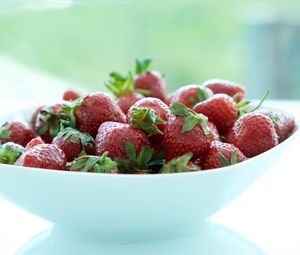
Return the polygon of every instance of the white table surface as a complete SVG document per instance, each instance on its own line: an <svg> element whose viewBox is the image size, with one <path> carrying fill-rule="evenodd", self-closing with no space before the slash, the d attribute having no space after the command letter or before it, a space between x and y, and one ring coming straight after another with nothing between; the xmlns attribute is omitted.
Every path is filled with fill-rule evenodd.
<svg viewBox="0 0 300 255"><path fill-rule="evenodd" d="M299 155L300 136L295 143L290 147L267 173L232 203L227 207L214 216L214 220L222 224L235 231L264 250L267 254L282 255L300 255L300 176ZM0 87L3 88L3 80L8 84L12 84L10 88L13 93L0 94L0 114L4 114L10 111L18 110L49 98L49 93L44 93L42 97L36 93L32 93L27 89L31 83L40 84L44 84L43 80L47 81L46 86L36 88L41 91L47 89L58 99L63 88L70 85L44 75L37 74L28 69L6 61L5 64L0 57ZM0 255L10 255L21 246L37 234L42 231L50 227L50 223L36 217L9 203L0 198ZM274 101L270 103L279 109L284 109L292 113L300 120L300 101ZM15 79L8 78L10 77L19 77L18 81L22 80L22 85L16 84ZM6 75L13 70L13 75ZM42 83L37 83L37 78ZM5 73L3 68L6 68Z"/></svg>

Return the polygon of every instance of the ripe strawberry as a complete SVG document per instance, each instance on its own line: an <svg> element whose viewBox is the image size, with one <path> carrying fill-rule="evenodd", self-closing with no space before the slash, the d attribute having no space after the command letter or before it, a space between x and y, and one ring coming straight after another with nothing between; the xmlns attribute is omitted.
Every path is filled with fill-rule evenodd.
<svg viewBox="0 0 300 255"><path fill-rule="evenodd" d="M25 150L27 150L39 144L44 144L44 141L42 139L38 138L35 138L33 139L26 145Z"/></svg>
<svg viewBox="0 0 300 255"><path fill-rule="evenodd" d="M193 155L191 154L193 153L188 153L180 157L173 159L166 164L161 168L160 173L164 174L168 173L172 173L187 172L198 171L200 170L194 163L190 161Z"/></svg>
<svg viewBox="0 0 300 255"><path fill-rule="evenodd" d="M136 60L136 70L135 87L138 89L146 90L150 91L150 92L149 96L158 98L162 100L163 101L165 101L166 97L166 89L167 85L166 82L161 74L157 71L149 70L151 62L151 59L145 58L147 59L140 60Z"/></svg>
<svg viewBox="0 0 300 255"><path fill-rule="evenodd" d="M232 97L225 94L216 94L204 101L199 103L194 106L194 110L195 112L203 114L208 117L209 120L214 123L221 134L225 134L234 124L238 117L238 108Z"/></svg>
<svg viewBox="0 0 300 255"><path fill-rule="evenodd" d="M233 127L233 144L237 147L243 152L246 157L253 157L262 153L272 148L278 144L278 138L272 120L267 116L260 113L254 113L249 113L244 115L237 120Z"/></svg>
<svg viewBox="0 0 300 255"><path fill-rule="evenodd" d="M227 80L215 79L210 79L212 80L208 80L202 84L206 87L208 88L215 94L220 94L218 93L226 94L230 96L235 98L235 100L237 103L241 101L242 101L245 96L246 91L244 87L242 86Z"/></svg>
<svg viewBox="0 0 300 255"><path fill-rule="evenodd" d="M76 101L74 100L81 98L82 96L80 95L82 94L77 91L72 89L69 89L65 91L63 95L63 100L68 101Z"/></svg>
<svg viewBox="0 0 300 255"><path fill-rule="evenodd" d="M69 111L70 105L66 102L62 103L58 103L50 106L45 106L41 108L37 116L35 123L35 130L38 135L47 143L51 143L53 139L63 128L68 127L75 127L75 121L72 117ZM67 111L64 109L68 109Z"/></svg>
<svg viewBox="0 0 300 255"><path fill-rule="evenodd" d="M178 89L174 93L170 95L167 101L170 105L174 103L181 103L188 107L192 109L194 105L198 104L197 103L205 101L207 99L213 95L211 94L213 94L211 90L200 85L196 85L195 84L191 85L187 85Z"/></svg>
<svg viewBox="0 0 300 255"><path fill-rule="evenodd" d="M220 141L220 136L217 128L215 124L210 121L207 121L207 124L208 128L212 134L214 138L214 140L216 140Z"/></svg>
<svg viewBox="0 0 300 255"><path fill-rule="evenodd" d="M274 110L268 109L259 109L257 112L265 115L271 118L274 124L275 129L280 143L284 141L284 140L288 138L295 128L295 120L293 116L289 115L289 114Z"/></svg>
<svg viewBox="0 0 300 255"><path fill-rule="evenodd" d="M178 103L171 105L171 110L176 116L171 117L168 122L164 130L164 142L166 150L166 160L168 161L174 158L179 157L185 154L191 152L193 155L194 160L199 157L208 150L213 139L213 135L210 131L207 126L207 119L204 115L196 113L186 107L183 104Z"/></svg>
<svg viewBox="0 0 300 255"><path fill-rule="evenodd" d="M105 93L98 92L90 94L83 98L82 102L76 106L75 110L75 114L77 121L77 125L80 131L85 132L83 133L88 133L94 137L96 137L99 126L103 123L107 121L112 121L124 123L126 122L126 116L116 103Z"/></svg>
<svg viewBox="0 0 300 255"><path fill-rule="evenodd" d="M30 123L30 127L34 130L35 130L35 128L37 117L39 113L43 107L44 106L41 106L37 108L34 112L31 117Z"/></svg>
<svg viewBox="0 0 300 255"><path fill-rule="evenodd" d="M71 163L70 167L70 171L90 172L99 173L113 173L117 174L118 172L117 163L107 156L108 154L107 152L100 156L101 157L97 156L84 155L78 158L73 162Z"/></svg>
<svg viewBox="0 0 300 255"><path fill-rule="evenodd" d="M150 91L139 90L134 88L134 82L131 74L129 73L127 77L125 77L118 73L114 72L110 74L111 78L111 79L106 85L107 88L118 98L117 103L121 109L125 114L127 113L129 109L133 104L141 99L145 98L143 94L144 93L146 94Z"/></svg>
<svg viewBox="0 0 300 255"><path fill-rule="evenodd" d="M208 152L202 157L200 161L201 167L204 170L223 167L235 164L243 161L247 159L246 158L242 152L236 147L234 145L217 141L213 141Z"/></svg>
<svg viewBox="0 0 300 255"><path fill-rule="evenodd" d="M72 161L78 156L87 154L89 155L93 155L95 151L95 144L94 140L89 134L83 133L79 131L72 128L66 128L58 133L58 135L53 139L52 144L53 144L57 145L60 149L64 151L65 155L66 155L67 161Z"/></svg>
<svg viewBox="0 0 300 255"><path fill-rule="evenodd" d="M137 128L142 130L150 136L154 134L163 134L163 130L165 126L165 124L172 115L172 113L167 105L159 99L157 98L148 97L141 100L135 103L129 110L127 114L127 119L131 124Z"/></svg>
<svg viewBox="0 0 300 255"><path fill-rule="evenodd" d="M8 142L14 142L14 143L22 145L23 147L26 146L29 141L35 137L35 135L32 129L26 124L19 121L9 121L11 122L7 122L0 127L0 143L4 144Z"/></svg>
<svg viewBox="0 0 300 255"><path fill-rule="evenodd" d="M21 156L24 151L24 147L18 144L12 142L8 142L4 144L0 144L0 164L10 164L10 165L14 164L17 159Z"/></svg>
<svg viewBox="0 0 300 255"><path fill-rule="evenodd" d="M66 158L64 152L55 145L51 144L39 144L25 151L16 162L15 165L20 166L30 167L37 168L41 168L57 170L66 170Z"/></svg>

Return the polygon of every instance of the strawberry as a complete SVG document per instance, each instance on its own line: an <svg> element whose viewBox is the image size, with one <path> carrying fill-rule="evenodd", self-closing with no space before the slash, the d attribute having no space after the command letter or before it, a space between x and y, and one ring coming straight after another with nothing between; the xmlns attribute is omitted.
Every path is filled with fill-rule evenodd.
<svg viewBox="0 0 300 255"><path fill-rule="evenodd" d="M147 94L151 91L139 90L134 88L134 82L131 74L129 73L127 77L125 77L118 73L114 72L110 74L111 78L111 79L106 85L107 88L118 98L117 103L121 109L125 114L127 113L129 109L133 104L141 99L145 98L143 94Z"/></svg>
<svg viewBox="0 0 300 255"><path fill-rule="evenodd" d="M194 110L195 112L203 114L208 117L209 120L214 123L221 134L225 134L233 125L238 117L238 109L235 102L234 102L233 98L225 94L216 94L204 101L199 103L194 106Z"/></svg>
<svg viewBox="0 0 300 255"><path fill-rule="evenodd" d="M69 113L70 104L66 102L59 103L49 106L45 106L41 108L37 116L35 123L35 130L38 135L47 143L51 143L53 139L63 128L70 127L75 127L75 121L70 112ZM64 110L68 108L68 111Z"/></svg>
<svg viewBox="0 0 300 255"><path fill-rule="evenodd" d="M30 127L34 130L35 130L35 128L37 117L39 113L44 106L41 106L37 108L34 112L31 117L30 123Z"/></svg>
<svg viewBox="0 0 300 255"><path fill-rule="evenodd" d="M170 105L174 103L181 103L188 107L192 109L194 105L198 103L198 102L202 102L209 98L213 94L211 90L200 85L197 85L193 84L191 85L187 85L180 88L170 95L167 101Z"/></svg>
<svg viewBox="0 0 300 255"><path fill-rule="evenodd" d="M284 140L288 138L295 128L295 121L294 117L286 113L281 112L276 110L266 109L259 109L257 112L265 115L271 118L274 124L277 135L280 143L284 141Z"/></svg>
<svg viewBox="0 0 300 255"><path fill-rule="evenodd" d="M63 95L63 100L68 101L76 101L74 100L81 98L82 96L80 95L82 94L77 91L72 89L69 89L65 91Z"/></svg>
<svg viewBox="0 0 300 255"><path fill-rule="evenodd" d="M0 144L0 164L10 164L10 165L14 164L17 159L21 156L24 151L24 147L18 144L12 142L8 142L4 144Z"/></svg>
<svg viewBox="0 0 300 255"><path fill-rule="evenodd" d="M107 121L112 121L124 123L126 122L126 116L116 103L105 93L98 92L90 94L83 98L82 102L75 107L75 114L79 130L85 133L88 133L94 137L96 137L99 126L103 123Z"/></svg>
<svg viewBox="0 0 300 255"><path fill-rule="evenodd" d="M216 140L220 141L220 136L217 128L215 124L210 121L207 121L207 124L208 128L212 134L214 138L214 140Z"/></svg>
<svg viewBox="0 0 300 255"><path fill-rule="evenodd" d="M0 143L4 144L8 142L14 142L14 143L22 145L23 147L26 146L29 141L35 137L35 135L32 129L26 124L19 121L9 121L11 122L7 122L0 127Z"/></svg>
<svg viewBox="0 0 300 255"><path fill-rule="evenodd" d="M44 141L42 139L38 138L35 138L33 139L26 145L25 150L27 150L39 144L44 144Z"/></svg>
<svg viewBox="0 0 300 255"><path fill-rule="evenodd" d="M157 71L150 70L150 65L152 60L148 58L141 60L136 60L136 70L135 87L138 89L147 90L151 93L147 96L155 97L160 99L165 102L166 96L166 89L167 85L166 82L161 74Z"/></svg>
<svg viewBox="0 0 300 255"><path fill-rule="evenodd" d="M193 153L193 158L195 159L199 157L208 150L213 139L213 135L210 131L207 126L207 117L201 114L196 113L182 104L180 103L176 103L171 105L171 109L175 116L169 118L168 122L164 130L164 142L166 150L166 160L168 161L174 158L179 157L189 152Z"/></svg>
<svg viewBox="0 0 300 255"><path fill-rule="evenodd" d="M57 145L60 149L64 151L65 155L66 155L67 161L72 161L77 157L80 155L86 154L90 155L94 154L95 149L95 145L93 137L86 133L83 133L79 131L72 128L66 128L58 133L58 134L51 143Z"/></svg>
<svg viewBox="0 0 300 255"><path fill-rule="evenodd" d="M15 165L20 166L30 167L37 168L41 168L57 170L66 170L66 158L64 152L55 145L51 144L39 144L25 151L16 162Z"/></svg>
<svg viewBox="0 0 300 255"><path fill-rule="evenodd" d="M241 101L242 101L245 96L246 91L244 86L242 86L227 80L215 79L210 79L212 80L207 80L207 81L203 83L203 86L208 88L215 94L220 94L218 93L225 94L226 94L234 98L237 103Z"/></svg>
<svg viewBox="0 0 300 255"><path fill-rule="evenodd" d="M244 155L238 148L231 144L225 143L218 141L213 141L207 153L202 157L200 161L201 167L204 170L223 167L235 164L243 161L247 159Z"/></svg>
<svg viewBox="0 0 300 255"><path fill-rule="evenodd" d="M199 171L200 169L194 163L190 161L193 155L191 154L193 153L188 153L180 157L173 159L166 164L161 168L160 173L164 174L169 173L189 172L195 171Z"/></svg>
<svg viewBox="0 0 300 255"><path fill-rule="evenodd" d="M235 123L233 127L233 144L237 147L243 152L246 157L253 157L262 153L272 148L278 144L278 139L274 125L272 121L268 116L258 113L253 112L244 115L238 119Z"/></svg>
<svg viewBox="0 0 300 255"><path fill-rule="evenodd" d="M106 152L101 156L96 156L84 155L78 158L73 162L72 162L70 167L70 171L90 172L99 173L118 173L117 163L107 156L109 154Z"/></svg>

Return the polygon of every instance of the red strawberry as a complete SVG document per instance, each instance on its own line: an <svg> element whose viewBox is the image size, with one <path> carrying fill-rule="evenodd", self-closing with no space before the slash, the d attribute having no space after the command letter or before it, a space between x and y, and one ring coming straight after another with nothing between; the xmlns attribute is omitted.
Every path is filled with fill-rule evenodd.
<svg viewBox="0 0 300 255"><path fill-rule="evenodd" d="M203 170L223 167L235 164L243 161L247 159L246 158L242 152L236 147L234 145L217 141L213 141L209 150L201 159L200 161L201 167Z"/></svg>
<svg viewBox="0 0 300 255"><path fill-rule="evenodd" d="M35 138L33 139L26 145L25 150L27 150L39 144L44 144L44 141L42 139L38 138Z"/></svg>
<svg viewBox="0 0 300 255"><path fill-rule="evenodd" d="M244 87L242 86L227 80L216 79L212 79L203 83L203 87L204 86L208 88L215 94L220 94L218 93L226 94L232 97L235 97L236 100L234 101L238 102L242 101L245 96L246 91Z"/></svg>
<svg viewBox="0 0 300 255"><path fill-rule="evenodd" d="M259 109L257 112L265 115L271 118L274 124L276 132L278 136L279 142L282 142L289 137L292 132L294 131L295 127L295 120L293 116L289 115L289 114L274 110L268 109Z"/></svg>
<svg viewBox="0 0 300 255"><path fill-rule="evenodd" d="M203 114L208 117L208 119L216 125L218 129L221 134L225 134L233 125L238 117L239 112L235 102L234 102L233 98L225 94L216 94L211 97L203 102L198 103L194 107L195 112Z"/></svg>
<svg viewBox="0 0 300 255"><path fill-rule="evenodd" d="M35 135L33 131L28 125L23 123L19 121L9 121L11 122L7 122L0 127L0 143L4 144L8 142L14 142L14 143L22 145L23 147L26 146L29 141L35 137Z"/></svg>
<svg viewBox="0 0 300 255"><path fill-rule="evenodd" d="M75 113L77 120L77 125L80 130L85 133L90 133L94 138L97 134L98 129L101 124L107 121L113 121L122 123L126 122L126 116L115 102L105 93L98 92L90 94L83 98L82 102L75 108Z"/></svg>
<svg viewBox="0 0 300 255"><path fill-rule="evenodd" d="M73 162L72 162L70 167L70 171L90 172L99 173L118 173L117 163L107 156L108 154L107 152L100 156L95 156L85 155L78 158Z"/></svg>
<svg viewBox="0 0 300 255"><path fill-rule="evenodd" d="M58 170L66 170L66 158L64 152L55 145L51 144L39 144L29 149L22 154L20 158L16 161L15 165L28 167L39 168Z"/></svg>
<svg viewBox="0 0 300 255"><path fill-rule="evenodd" d="M59 133L62 128L72 126L70 127L75 127L75 122L74 122L69 114L69 113L64 111L65 107L69 107L70 106L66 103L58 103L51 106L45 106L41 108L37 116L35 123L35 130L38 135L47 143L51 143L54 137Z"/></svg>
<svg viewBox="0 0 300 255"><path fill-rule="evenodd" d="M233 144L239 148L243 152L246 157L253 157L262 153L272 148L278 144L278 138L272 120L267 116L260 113L254 113L249 113L244 115L237 120L233 127Z"/></svg>
<svg viewBox="0 0 300 255"><path fill-rule="evenodd" d="M150 92L149 96L158 98L162 100L163 101L165 101L166 97L166 89L167 85L166 82L161 74L157 71L153 71L149 70L150 65L151 63L151 59L146 58L148 59L141 60L137 60L136 63L136 72L135 87L138 89L146 90L150 91Z"/></svg>
<svg viewBox="0 0 300 255"><path fill-rule="evenodd" d="M17 159L21 156L24 151L24 147L18 144L12 142L8 142L4 144L0 144L0 164L10 164L10 165L14 164Z"/></svg>
<svg viewBox="0 0 300 255"><path fill-rule="evenodd" d="M199 157L208 150L213 139L213 135L207 127L207 119L204 115L198 114L187 108L183 104L177 103L171 106L172 111L176 116L171 117L168 122L164 130L164 142L166 150L166 159L167 161L172 159L183 155L190 152L193 154L193 158L195 159Z"/></svg>
<svg viewBox="0 0 300 255"><path fill-rule="evenodd" d="M180 157L173 159L170 161L165 165L164 165L160 171L160 173L166 174L167 173L172 173L187 172L198 171L200 170L194 163L190 161L193 155L191 154L193 153L188 153Z"/></svg>
<svg viewBox="0 0 300 255"><path fill-rule="evenodd" d="M86 134L72 128L67 128L58 133L58 134L54 139L52 143L56 145L62 150L63 150L66 156L67 160L68 161L72 161L77 157L83 154L93 155L95 151L95 146L94 139L88 134Z"/></svg>
<svg viewBox="0 0 300 255"><path fill-rule="evenodd" d="M37 117L39 113L43 107L44 106L39 106L41 107L38 107L32 115L31 118L30 122L30 126L34 131L35 129L35 128Z"/></svg>
<svg viewBox="0 0 300 255"><path fill-rule="evenodd" d="M224 135L223 140L224 142L228 143L232 143L233 141L234 135L233 128L232 128Z"/></svg>
<svg viewBox="0 0 300 255"><path fill-rule="evenodd" d="M67 90L66 90L63 95L63 100L68 101L75 101L75 100L80 98L82 97L80 93L78 91L71 89Z"/></svg>
<svg viewBox="0 0 300 255"><path fill-rule="evenodd" d="M143 94L144 93L149 93L149 91L139 90L134 88L134 82L131 74L129 73L127 77L115 72L114 72L110 74L111 79L110 80L106 85L107 88L118 98L117 103L124 113L126 114L131 106L136 102L144 98L145 98Z"/></svg>
<svg viewBox="0 0 300 255"><path fill-rule="evenodd" d="M200 85L187 85L180 88L170 95L167 101L170 105L174 103L181 103L188 107L192 109L194 105L207 99L213 94L211 90Z"/></svg>
<svg viewBox="0 0 300 255"><path fill-rule="evenodd" d="M216 140L220 141L220 136L217 128L215 124L209 121L207 121L207 125L210 130L210 131L212 134L214 138L214 140Z"/></svg>

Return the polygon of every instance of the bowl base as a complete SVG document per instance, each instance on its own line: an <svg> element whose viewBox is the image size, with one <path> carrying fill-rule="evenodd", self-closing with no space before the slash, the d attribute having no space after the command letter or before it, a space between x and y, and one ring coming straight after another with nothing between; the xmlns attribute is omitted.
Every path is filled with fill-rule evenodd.
<svg viewBox="0 0 300 255"><path fill-rule="evenodd" d="M39 234L17 251L14 255L54 255L52 254L65 255L69 254L76 255L97 255L101 254L110 255L141 255L139 254L148 255L160 255L166 254L179 255L186 254L184 255L204 254L213 255L217 254L244 255L264 255L268 254L252 243L222 225L209 223L203 226L195 233L188 235L183 235L179 237L170 238L166 240L147 240L135 242L102 242L94 238L88 238L84 237L81 239L67 234L58 227L54 227Z"/></svg>

